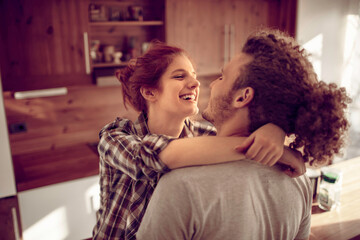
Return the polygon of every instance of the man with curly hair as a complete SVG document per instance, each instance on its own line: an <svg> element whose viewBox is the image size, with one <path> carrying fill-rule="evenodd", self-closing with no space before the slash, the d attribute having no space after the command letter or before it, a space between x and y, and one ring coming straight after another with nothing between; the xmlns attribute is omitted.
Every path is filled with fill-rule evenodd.
<svg viewBox="0 0 360 240"><path fill-rule="evenodd" d="M249 37L242 49L241 53L233 58L223 69L222 76L211 84L211 95L209 103L203 114L204 118L213 123L217 129L220 136L249 136L254 130L267 123L277 124L288 134L290 141L290 148L301 151L305 161L311 164L323 164L330 163L333 157L344 145L344 134L348 127L348 122L345 117L345 109L350 101L344 89L318 80L306 53L293 39L280 31L262 30ZM308 239L310 234L312 194L310 182L306 176L291 178L280 172L279 166L265 167L253 161L243 161L230 163L180 169L165 175L160 181L150 202L137 236L139 240L146 239Z"/></svg>

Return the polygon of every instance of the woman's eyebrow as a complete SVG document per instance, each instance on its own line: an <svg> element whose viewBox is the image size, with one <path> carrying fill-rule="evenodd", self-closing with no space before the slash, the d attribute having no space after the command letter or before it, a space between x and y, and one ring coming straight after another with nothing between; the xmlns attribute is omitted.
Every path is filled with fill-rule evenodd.
<svg viewBox="0 0 360 240"><path fill-rule="evenodd" d="M186 72L184 73L188 72L184 69L177 69L172 72L171 73L171 74L175 74L177 72L181 72L183 73ZM196 76L197 75L195 71L193 71L192 74Z"/></svg>
<svg viewBox="0 0 360 240"><path fill-rule="evenodd" d="M178 69L174 70L171 74L173 74L177 72L187 72L183 69Z"/></svg>

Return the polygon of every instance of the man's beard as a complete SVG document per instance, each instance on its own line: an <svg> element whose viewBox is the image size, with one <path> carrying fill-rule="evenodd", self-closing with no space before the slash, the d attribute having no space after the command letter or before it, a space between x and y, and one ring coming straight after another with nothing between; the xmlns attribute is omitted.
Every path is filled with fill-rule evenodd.
<svg viewBox="0 0 360 240"><path fill-rule="evenodd" d="M202 113L202 117L206 120L213 124L216 128L220 128L223 122L227 120L233 113L235 109L231 106L232 98L231 94L230 94L226 96L220 96L210 100L207 107Z"/></svg>

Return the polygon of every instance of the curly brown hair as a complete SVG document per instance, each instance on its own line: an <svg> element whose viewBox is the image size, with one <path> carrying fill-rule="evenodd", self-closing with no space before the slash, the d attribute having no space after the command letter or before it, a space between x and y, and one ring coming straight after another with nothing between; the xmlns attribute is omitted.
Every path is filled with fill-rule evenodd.
<svg viewBox="0 0 360 240"><path fill-rule="evenodd" d="M241 70L241 74L234 84L234 89L239 89L245 87L252 87L255 92L253 100L249 105L249 114L250 122L249 131L252 132L263 125L271 122L282 128L292 140L290 147L302 151L306 162L321 164L331 163L334 155L339 153L344 144L345 133L349 126L346 116L345 110L351 99L347 96L344 88L339 88L333 83L329 84L318 80L305 50L300 47L293 38L284 33L277 30L266 29L257 32L249 37L243 47L242 52L252 56L253 60Z"/></svg>

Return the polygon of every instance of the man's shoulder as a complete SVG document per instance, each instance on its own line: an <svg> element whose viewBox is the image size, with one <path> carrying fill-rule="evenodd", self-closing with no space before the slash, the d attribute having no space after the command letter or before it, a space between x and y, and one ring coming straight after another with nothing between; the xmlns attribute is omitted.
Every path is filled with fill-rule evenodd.
<svg viewBox="0 0 360 240"><path fill-rule="evenodd" d="M253 169L257 169L256 165L260 165L250 160L242 160L238 161L223 163L209 165L195 166L181 168L172 170L171 172L167 173L162 177L161 181L173 182L178 184L180 181L184 184L198 185L205 181L208 182L214 181L218 181L222 179L228 179L230 175L232 179L235 178L246 175L246 176L251 175Z"/></svg>
<svg viewBox="0 0 360 240"><path fill-rule="evenodd" d="M200 184L205 181L215 181L213 182L229 179L246 182L263 181L263 179L270 179L273 181L292 182L297 184L302 182L304 186L310 186L310 181L307 176L304 175L296 178L292 178L283 173L280 167L276 166L271 167L263 165L252 160L240 160L238 161L208 165L187 167L173 170L163 176L164 181L169 181L188 183L192 185Z"/></svg>

